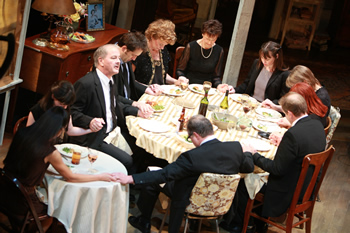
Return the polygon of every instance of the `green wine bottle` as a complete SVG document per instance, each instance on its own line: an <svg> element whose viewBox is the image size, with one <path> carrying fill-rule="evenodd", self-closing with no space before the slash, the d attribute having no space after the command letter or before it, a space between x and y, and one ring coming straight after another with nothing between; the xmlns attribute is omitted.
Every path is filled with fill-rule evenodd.
<svg viewBox="0 0 350 233"><path fill-rule="evenodd" d="M208 96L208 91L210 90L206 89L205 90L205 94L200 103L199 110L198 114L200 114L204 116L205 118L206 116L206 114L209 103L207 96Z"/></svg>
<svg viewBox="0 0 350 233"><path fill-rule="evenodd" d="M228 90L226 90L226 92L225 96L220 105L220 109L222 112L226 112L228 109Z"/></svg>

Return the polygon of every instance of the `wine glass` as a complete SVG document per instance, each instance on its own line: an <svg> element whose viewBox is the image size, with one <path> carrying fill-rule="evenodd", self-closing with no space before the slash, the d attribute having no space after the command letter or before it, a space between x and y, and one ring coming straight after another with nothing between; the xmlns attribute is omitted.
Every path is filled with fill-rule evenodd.
<svg viewBox="0 0 350 233"><path fill-rule="evenodd" d="M97 171L97 170L92 168L93 163L97 160L98 156L97 153L88 148L88 158L90 163L90 167L89 172L92 173L96 173Z"/></svg>
<svg viewBox="0 0 350 233"><path fill-rule="evenodd" d="M248 100L247 102L243 102L242 104L243 110L245 114L246 117L247 115L247 114L251 109L251 104Z"/></svg>
<svg viewBox="0 0 350 233"><path fill-rule="evenodd" d="M211 87L212 87L212 83L208 81L204 81L203 84L203 89L204 91L208 91L208 93Z"/></svg>
<svg viewBox="0 0 350 233"><path fill-rule="evenodd" d="M189 84L184 82L181 82L180 85L181 90L185 91L188 87Z"/></svg>

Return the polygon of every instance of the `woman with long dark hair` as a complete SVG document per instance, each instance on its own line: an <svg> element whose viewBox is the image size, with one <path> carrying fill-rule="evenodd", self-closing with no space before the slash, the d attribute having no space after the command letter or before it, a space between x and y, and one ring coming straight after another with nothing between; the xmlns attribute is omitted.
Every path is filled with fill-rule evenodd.
<svg viewBox="0 0 350 233"><path fill-rule="evenodd" d="M15 176L26 188L29 193L31 198L38 213L47 213L47 206L40 201L36 195L34 187L42 182L43 178L50 163L61 176L66 180L70 182L108 181L115 181L115 178L110 174L106 173L94 175L77 174L72 172L64 163L60 154L54 146L56 140L64 131L68 124L69 120L69 116L66 110L61 107L56 106L47 110L35 123L28 127L19 129L14 137L4 162L4 170L9 172ZM26 207L19 204L13 205L17 200L15 194L13 197L10 193L0 192L0 199L1 205L10 208L19 216L23 216L26 212ZM1 190L5 190L4 182L0 178L0 186ZM52 218L42 225L51 225ZM8 198L13 198L13 201L9 201Z"/></svg>
<svg viewBox="0 0 350 233"><path fill-rule="evenodd" d="M259 59L255 60L251 68L245 81L240 85L234 88L234 93L243 93L248 94L256 99L261 102L266 99L270 99L272 101L277 104L279 99L290 90L288 88L286 85L286 80L289 74L288 67L284 64L283 57L283 51L281 45L277 43L272 41L268 41L262 45L259 54Z"/></svg>

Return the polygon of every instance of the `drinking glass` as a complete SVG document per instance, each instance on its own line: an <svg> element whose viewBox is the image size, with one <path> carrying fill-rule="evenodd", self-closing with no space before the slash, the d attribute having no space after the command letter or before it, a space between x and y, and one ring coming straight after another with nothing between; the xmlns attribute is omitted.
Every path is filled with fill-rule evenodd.
<svg viewBox="0 0 350 233"><path fill-rule="evenodd" d="M185 91L188 87L189 84L187 83L181 82L180 85L181 90Z"/></svg>
<svg viewBox="0 0 350 233"><path fill-rule="evenodd" d="M92 168L93 163L97 160L98 156L96 152L92 151L89 147L88 149L88 158L90 163L90 167L89 172L92 173L96 173L97 171L97 170Z"/></svg>
<svg viewBox="0 0 350 233"><path fill-rule="evenodd" d="M244 110L245 116L247 116L247 114L251 109L251 104L248 100L247 102L242 102L243 112Z"/></svg>
<svg viewBox="0 0 350 233"><path fill-rule="evenodd" d="M78 165L79 164L80 164L81 155L81 151L74 149L73 151L72 158L72 162L71 160L72 164Z"/></svg>
<svg viewBox="0 0 350 233"><path fill-rule="evenodd" d="M212 83L208 81L204 81L203 84L203 90L206 91L207 89L208 93L211 87L212 87Z"/></svg>

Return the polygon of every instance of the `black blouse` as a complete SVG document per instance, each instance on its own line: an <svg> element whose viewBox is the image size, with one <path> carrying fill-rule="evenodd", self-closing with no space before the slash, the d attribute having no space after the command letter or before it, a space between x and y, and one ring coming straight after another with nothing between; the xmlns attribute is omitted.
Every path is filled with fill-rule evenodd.
<svg viewBox="0 0 350 233"><path fill-rule="evenodd" d="M134 70L135 78L136 80L147 85L148 85L151 79L153 73L152 68L152 64L151 59L147 51L138 56L134 62L133 63L136 67L135 72ZM165 83L166 74L167 74L169 68L169 64L168 64L171 60L170 55L166 47L163 48L165 49L161 50L163 65L165 70L162 81L161 83L160 80L156 78L157 76L156 74L155 76L152 83L160 84L161 85Z"/></svg>
<svg viewBox="0 0 350 233"><path fill-rule="evenodd" d="M212 48L208 49L204 49L203 48L201 52L201 46L195 41L191 41L193 42L188 43L181 57L176 71L177 77L181 76L185 76L189 79L189 83L197 83L201 84L205 81L211 81L213 87L217 87L221 82L221 78L223 62L223 57L224 53L222 47L216 44ZM208 58L204 58L203 55L206 57L209 56Z"/></svg>

